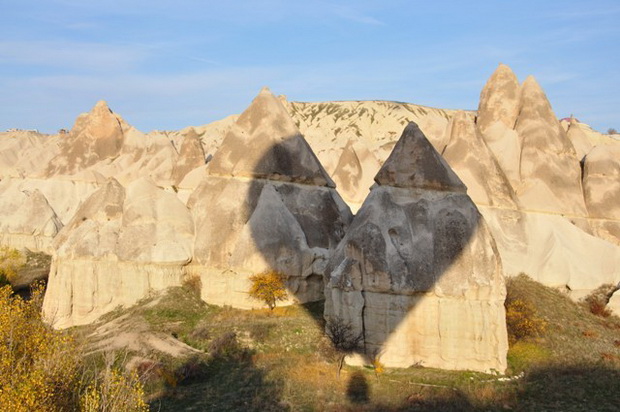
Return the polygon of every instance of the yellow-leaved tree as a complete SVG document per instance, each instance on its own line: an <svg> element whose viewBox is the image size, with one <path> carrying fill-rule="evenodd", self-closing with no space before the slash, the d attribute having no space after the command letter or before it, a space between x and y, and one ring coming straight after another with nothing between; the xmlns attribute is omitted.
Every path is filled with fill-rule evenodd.
<svg viewBox="0 0 620 412"><path fill-rule="evenodd" d="M275 308L278 301L284 301L289 297L285 285L285 278L283 274L275 271L267 271L250 277L251 285L250 289L248 293L252 298L263 301L272 310Z"/></svg>

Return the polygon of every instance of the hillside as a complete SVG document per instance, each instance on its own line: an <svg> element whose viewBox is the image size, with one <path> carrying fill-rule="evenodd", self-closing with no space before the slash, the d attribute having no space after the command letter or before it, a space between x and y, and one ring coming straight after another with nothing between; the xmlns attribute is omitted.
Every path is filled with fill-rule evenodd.
<svg viewBox="0 0 620 412"><path fill-rule="evenodd" d="M96 347L100 337L92 330L99 330L119 319L133 319L156 334L174 338L201 351L177 358L153 348L149 352L131 350L118 358L132 365L141 365L152 410L161 411L221 410L276 411L304 410L309 411L394 411L445 410L462 411L503 410L608 411L617 410L617 393L620 376L620 318L614 317L602 318L589 313L584 306L575 303L559 292L541 285L524 276L519 276L508 283L509 296L524 298L534 306L537 313L548 325L539 337L530 337L511 344L508 356L509 370L505 377L464 371L459 372L417 367L379 370L368 367L345 366L339 379L337 375L337 356L323 332L322 303L277 308L272 312L260 309L247 311L204 304L189 287L171 289L141 302L137 306L108 315L105 321L96 325L74 328L76 333L88 336L87 340Z"/></svg>

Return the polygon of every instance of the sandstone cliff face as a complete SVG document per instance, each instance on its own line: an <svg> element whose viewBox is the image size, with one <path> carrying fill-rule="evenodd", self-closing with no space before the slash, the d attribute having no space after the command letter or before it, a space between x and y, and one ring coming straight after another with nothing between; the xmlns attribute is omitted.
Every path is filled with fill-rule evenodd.
<svg viewBox="0 0 620 412"><path fill-rule="evenodd" d="M364 174L373 177L392 150L404 127L411 121L415 121L438 150L444 146L444 131L448 122L454 111L397 102L381 101L361 101L359 102L326 102L316 103L288 102L287 106L290 114L328 172L336 179L335 170L349 141L363 144L377 160L379 164L368 163ZM368 187L360 184L355 198L360 204L368 193Z"/></svg>
<svg viewBox="0 0 620 412"><path fill-rule="evenodd" d="M475 121L463 112L457 112L450 121L447 130L448 140L447 145L443 150L442 154L445 159L468 188L468 194L477 205L492 206L507 209L519 209L518 200L508 179L492 152L488 147Z"/></svg>
<svg viewBox="0 0 620 412"><path fill-rule="evenodd" d="M482 91L477 123L482 135L508 180L508 187L515 195L513 204L493 204L477 202L489 224L501 254L506 274L513 275L524 272L546 285L568 290L573 298L580 298L601 284L620 281L620 270L616 270L620 249L607 241L615 239L616 223L601 219L589 211L586 172L582 183L580 159L570 139L572 137L583 146L598 141L574 123L566 127L574 132L568 135L556 118L544 93L532 76L528 78L515 95L516 76L505 66L500 66ZM457 171L465 176L475 170L471 167L461 168L457 167ZM612 196L613 190L604 189L606 196ZM488 160L481 165L491 171ZM512 109L516 103L519 108L517 115ZM508 104L510 111L499 109ZM577 137L575 127L579 127L580 137ZM501 141L515 143L499 145ZM608 152L608 145L600 151ZM506 158L514 160L512 164Z"/></svg>
<svg viewBox="0 0 620 412"><path fill-rule="evenodd" d="M592 225L595 233L600 237L620 246L620 143L614 145L594 147L586 156L584 160L584 172L583 181L585 200L589 213L592 218Z"/></svg>
<svg viewBox="0 0 620 412"><path fill-rule="evenodd" d="M173 194L159 189L148 179L137 180L126 188L112 178L84 202L70 222L59 232L54 241L55 252L43 307L44 316L56 327L60 328L89 323L120 305L131 305L147 295L149 291L179 285L185 272L184 266L191 260L194 234L193 222L188 210Z"/></svg>
<svg viewBox="0 0 620 412"><path fill-rule="evenodd" d="M469 197L463 184L432 146L415 124L411 123L405 130L394 150L375 178L377 184L368 196L327 266L326 304L325 315L328 322L341 321L352 325L355 333L363 334L365 352L369 357L376 356L387 366L401 367L416 364L439 368L503 371L506 367L507 343L504 308L505 288L499 255L492 237L482 217Z"/></svg>
<svg viewBox="0 0 620 412"><path fill-rule="evenodd" d="M368 169L362 174L357 173L355 159L339 147L353 135L356 142L365 145L381 163L386 157L407 120L424 121L420 127L466 185L493 233L502 258L505 273L510 276L524 272L547 285L569 290L572 297L579 298L601 284L620 280L620 271L614 263L620 257L617 237L619 220L610 215L596 216L589 212L587 185L585 173L581 181L581 153L599 146L602 153L617 144L614 140L593 131L583 124L561 125L556 118L546 97L534 79L530 78L522 86L509 67L501 64L482 90L478 113L445 111L398 103L380 102L289 103L289 110L338 185L338 190L345 189L342 196L355 210L368 191L366 183L355 186L354 174L367 178ZM614 191L600 188L595 192L608 197L607 204L616 198ZM346 160L347 167L335 168L341 157ZM585 135L586 140L580 147L579 154L574 148Z"/></svg>
<svg viewBox="0 0 620 412"><path fill-rule="evenodd" d="M190 270L200 274L203 286L202 297L207 302L249 308L264 305L247 297L250 275L273 269L285 274L292 301L304 302L322 299L322 276L325 259L341 238L351 216L348 208L333 188L333 183L278 99L267 90L262 90L226 136L219 150L208 165L204 179L188 200L196 225L195 263Z"/></svg>

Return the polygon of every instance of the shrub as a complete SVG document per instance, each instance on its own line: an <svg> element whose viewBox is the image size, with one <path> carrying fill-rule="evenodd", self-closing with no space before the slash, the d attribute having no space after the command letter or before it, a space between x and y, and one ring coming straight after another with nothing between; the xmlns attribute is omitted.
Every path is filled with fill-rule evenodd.
<svg viewBox="0 0 620 412"><path fill-rule="evenodd" d="M250 297L264 302L272 310L275 308L278 301L283 301L288 298L288 294L286 290L284 279L285 279L284 275L275 271L268 271L250 277L251 285L249 292Z"/></svg>
<svg viewBox="0 0 620 412"><path fill-rule="evenodd" d="M588 309L592 314L603 317L608 317L611 315L611 311L607 309L607 305L611 297L616 290L618 290L618 287L611 284L603 284L592 292L591 294L584 298L582 302Z"/></svg>
<svg viewBox="0 0 620 412"><path fill-rule="evenodd" d="M86 388L80 399L80 410L87 412L146 412L150 409L144 400L144 392L143 387L135 371L130 374L123 374L118 369L112 368L107 368L95 381L90 383Z"/></svg>
<svg viewBox="0 0 620 412"><path fill-rule="evenodd" d="M346 355L353 353L361 349L361 345L363 341L363 335L354 333L352 325L339 317L335 317L333 318L329 318L326 323L326 332L331 341L334 348L339 354L338 361L338 377L339 377Z"/></svg>
<svg viewBox="0 0 620 412"><path fill-rule="evenodd" d="M82 348L69 333L55 330L43 322L41 315L41 308L43 297L43 285L39 283L33 287L30 299L26 300L14 294L9 286L0 287L0 403L3 411L19 412L24 411L54 411L77 410L80 406L87 411L147 411L145 404L142 400L143 392L141 386L134 377L128 377L113 369L102 376L98 376L84 364Z"/></svg>
<svg viewBox="0 0 620 412"><path fill-rule="evenodd" d="M183 278L182 285L185 289L193 293L198 297L201 297L202 283L199 275L188 275Z"/></svg>
<svg viewBox="0 0 620 412"><path fill-rule="evenodd" d="M513 296L509 287L505 303L506 313L506 321L509 340L513 343L519 340L527 337L538 336L546 330L547 323L537 315L534 305L525 298Z"/></svg>
<svg viewBox="0 0 620 412"><path fill-rule="evenodd" d="M78 348L74 340L67 334L53 330L41 320L40 312L43 296L43 288L40 284L33 288L31 299L27 301L18 296L14 296L11 287L7 286L0 288L0 403L6 411L52 411L70 409L75 400L73 392L77 382L79 359L75 354Z"/></svg>
<svg viewBox="0 0 620 412"><path fill-rule="evenodd" d="M0 287L12 283L15 279L20 268L22 268L26 262L26 257L18 250L4 246L0 248Z"/></svg>

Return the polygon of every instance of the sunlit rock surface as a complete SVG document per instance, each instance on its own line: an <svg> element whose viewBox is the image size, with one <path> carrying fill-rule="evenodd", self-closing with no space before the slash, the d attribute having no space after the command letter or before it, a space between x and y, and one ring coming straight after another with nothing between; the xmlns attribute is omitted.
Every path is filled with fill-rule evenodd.
<svg viewBox="0 0 620 412"><path fill-rule="evenodd" d="M44 316L56 327L65 327L92 322L102 315L120 306L132 305L151 291L179 285L185 273L185 265L191 261L194 235L194 225L189 211L175 195L158 188L150 179L144 178L131 183L126 189L112 178L85 201L73 218L58 234L54 240L55 251L43 308Z"/></svg>

